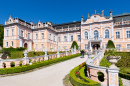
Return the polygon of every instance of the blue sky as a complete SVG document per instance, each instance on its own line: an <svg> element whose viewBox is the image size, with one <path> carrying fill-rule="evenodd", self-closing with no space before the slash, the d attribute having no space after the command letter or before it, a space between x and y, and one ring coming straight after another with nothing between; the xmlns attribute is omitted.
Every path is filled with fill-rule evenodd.
<svg viewBox="0 0 130 86"><path fill-rule="evenodd" d="M20 18L21 19L25 20L28 22L32 21L35 23L36 23L40 20L42 22L51 21L57 23L65 23L69 22L78 21L81 19L81 15L85 16L84 17L85 20L87 17L88 11L91 15L94 14L94 13L95 8L98 11L96 12L101 14L101 10L105 10L104 12L105 16L109 16L109 11L112 10L114 15L125 13L125 12L130 13L130 0L3 0L1 1L0 2L0 24L4 24L5 20L7 20L8 19L10 15L15 18L16 17Z"/></svg>

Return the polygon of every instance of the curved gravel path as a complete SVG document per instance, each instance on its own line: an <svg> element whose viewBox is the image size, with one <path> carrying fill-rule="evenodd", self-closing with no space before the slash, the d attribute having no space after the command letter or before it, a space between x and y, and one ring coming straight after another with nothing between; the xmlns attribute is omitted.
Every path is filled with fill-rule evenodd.
<svg viewBox="0 0 130 86"><path fill-rule="evenodd" d="M11 76L4 77L0 77L0 86L63 86L63 79L70 71L70 70L83 62L85 62L87 59L87 55L85 58L81 58L79 57L72 59L62 62L58 63L48 67L41 69L39 69L35 71L23 74Z"/></svg>

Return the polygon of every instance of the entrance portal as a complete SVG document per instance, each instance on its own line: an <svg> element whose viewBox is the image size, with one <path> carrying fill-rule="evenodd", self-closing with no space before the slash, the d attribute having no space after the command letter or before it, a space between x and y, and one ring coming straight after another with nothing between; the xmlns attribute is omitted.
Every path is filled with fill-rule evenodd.
<svg viewBox="0 0 130 86"><path fill-rule="evenodd" d="M95 44L91 47L93 47L93 50L101 48L100 47L100 45L99 44Z"/></svg>
<svg viewBox="0 0 130 86"><path fill-rule="evenodd" d="M25 43L24 46L27 50L27 43Z"/></svg>

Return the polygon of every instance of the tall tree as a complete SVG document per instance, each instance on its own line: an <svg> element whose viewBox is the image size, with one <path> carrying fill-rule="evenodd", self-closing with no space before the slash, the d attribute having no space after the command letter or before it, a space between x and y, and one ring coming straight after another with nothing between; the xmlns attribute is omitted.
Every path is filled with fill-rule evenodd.
<svg viewBox="0 0 130 86"><path fill-rule="evenodd" d="M4 34L4 29L3 25L0 24L0 46L4 47L3 46L3 42Z"/></svg>

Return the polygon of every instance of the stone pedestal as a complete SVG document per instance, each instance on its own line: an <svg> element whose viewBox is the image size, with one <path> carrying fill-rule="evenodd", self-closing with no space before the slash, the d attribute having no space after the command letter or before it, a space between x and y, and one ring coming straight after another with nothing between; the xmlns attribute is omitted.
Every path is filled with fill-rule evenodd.
<svg viewBox="0 0 130 86"><path fill-rule="evenodd" d="M66 48L66 56L68 56L68 53Z"/></svg>
<svg viewBox="0 0 130 86"><path fill-rule="evenodd" d="M45 50L45 60L48 60L47 50Z"/></svg>
<svg viewBox="0 0 130 86"><path fill-rule="evenodd" d="M26 49L24 52L24 57L25 61L24 59L25 66L27 64L29 64L29 60L27 56L27 52L28 53Z"/></svg>
<svg viewBox="0 0 130 86"><path fill-rule="evenodd" d="M58 48L57 53L57 58L59 58L60 57L59 50Z"/></svg>
<svg viewBox="0 0 130 86"><path fill-rule="evenodd" d="M118 78L119 69L114 69L108 68L108 77L109 81L108 79L109 83L108 81L108 86L119 86L119 76Z"/></svg>

